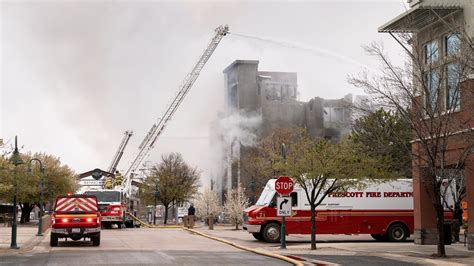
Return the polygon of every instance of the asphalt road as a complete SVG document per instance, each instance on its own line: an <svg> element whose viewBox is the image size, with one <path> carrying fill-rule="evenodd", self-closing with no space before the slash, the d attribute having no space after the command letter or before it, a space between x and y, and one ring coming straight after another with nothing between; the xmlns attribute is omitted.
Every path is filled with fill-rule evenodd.
<svg viewBox="0 0 474 266"><path fill-rule="evenodd" d="M290 265L285 262L238 249L223 243L208 239L199 235L195 235L181 229L113 229L102 231L100 247L94 247L90 242L80 241L60 241L59 247L49 248L49 237L45 238L40 245L35 247L32 251L25 254L13 256L0 256L0 265L82 265L101 264L105 265L120 264L135 265L139 264L180 265L260 265L264 264L273 265Z"/></svg>

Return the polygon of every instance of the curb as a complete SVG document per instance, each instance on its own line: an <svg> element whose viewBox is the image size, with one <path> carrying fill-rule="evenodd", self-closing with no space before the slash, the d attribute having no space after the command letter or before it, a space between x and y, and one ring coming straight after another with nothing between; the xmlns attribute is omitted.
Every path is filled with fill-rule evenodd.
<svg viewBox="0 0 474 266"><path fill-rule="evenodd" d="M254 249L249 248L229 241L224 239L212 236L192 229L186 228L183 227L184 230L200 235L204 237L224 243L243 250L261 255L281 260L285 261L292 264L296 266L303 266L304 264L294 259L289 258L285 256L269 252L262 251Z"/></svg>
<svg viewBox="0 0 474 266"><path fill-rule="evenodd" d="M49 235L49 229L47 229L44 233L43 231L43 236L36 236L36 235L27 240L19 249L13 249L3 250L3 252L0 252L0 257L3 256L14 255L23 254L27 253L31 251Z"/></svg>

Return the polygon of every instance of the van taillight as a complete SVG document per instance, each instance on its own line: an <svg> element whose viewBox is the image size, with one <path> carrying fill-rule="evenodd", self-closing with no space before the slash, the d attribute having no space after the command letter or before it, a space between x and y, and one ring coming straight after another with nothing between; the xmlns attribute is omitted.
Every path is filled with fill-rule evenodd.
<svg viewBox="0 0 474 266"><path fill-rule="evenodd" d="M68 218L64 218L61 220L63 223L66 223L70 220Z"/></svg>
<svg viewBox="0 0 474 266"><path fill-rule="evenodd" d="M87 218L86 221L88 222L92 222L93 220L93 218Z"/></svg>

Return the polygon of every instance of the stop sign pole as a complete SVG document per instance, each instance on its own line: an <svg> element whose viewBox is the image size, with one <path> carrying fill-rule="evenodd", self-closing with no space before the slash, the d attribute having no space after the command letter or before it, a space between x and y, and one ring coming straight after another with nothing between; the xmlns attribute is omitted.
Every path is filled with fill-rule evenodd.
<svg viewBox="0 0 474 266"><path fill-rule="evenodd" d="M279 176L275 183L275 189L280 195L281 196L286 196L290 194L293 190L294 186L294 183L292 179L287 176ZM285 220L285 216L282 216L281 231L281 236L280 238L281 242L280 249L286 249L286 231ZM277 208L279 207L278 205Z"/></svg>

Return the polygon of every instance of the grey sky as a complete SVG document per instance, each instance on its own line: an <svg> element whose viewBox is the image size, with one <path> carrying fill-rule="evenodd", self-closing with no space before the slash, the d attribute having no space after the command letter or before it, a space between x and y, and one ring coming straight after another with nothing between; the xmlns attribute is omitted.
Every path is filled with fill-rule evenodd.
<svg viewBox="0 0 474 266"><path fill-rule="evenodd" d="M251 59L260 60L259 70L298 72L300 99L307 100L313 97L337 98L349 93L361 93L346 83L346 75L359 73L364 65L375 68L372 61L365 55L361 46L374 41L383 40L388 51L395 55L402 53L396 43L386 35L377 33L377 27L404 11L403 0L362 2L358 1L272 2L245 2L65 1L1 2L1 46L0 137L8 141L17 135L25 151L42 151L56 155L79 173L97 167L106 168L112 158L125 130L135 131L119 169L126 168L135 154L139 143L160 114L212 36L214 28L221 24L228 24L232 32L278 41L284 44L253 39L231 34L225 37L153 150L151 160L157 160L161 154L173 151L181 152L186 160L202 169L205 181L212 165L208 136L210 123L224 107L224 81L222 70L236 59Z"/></svg>

